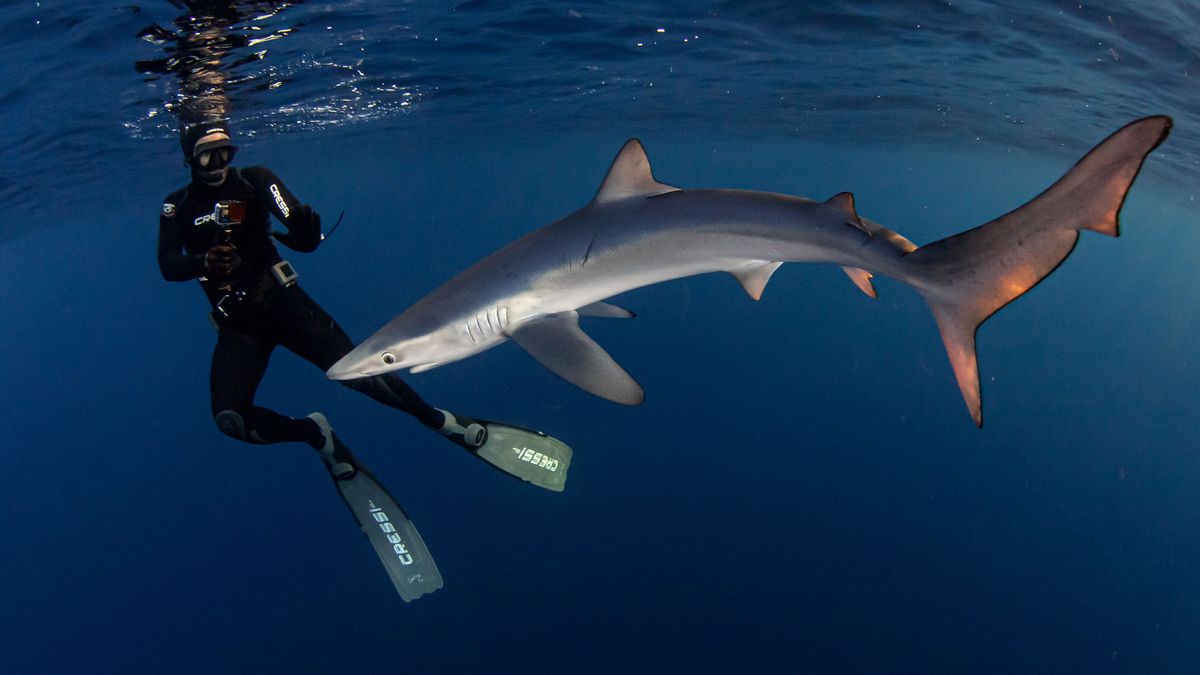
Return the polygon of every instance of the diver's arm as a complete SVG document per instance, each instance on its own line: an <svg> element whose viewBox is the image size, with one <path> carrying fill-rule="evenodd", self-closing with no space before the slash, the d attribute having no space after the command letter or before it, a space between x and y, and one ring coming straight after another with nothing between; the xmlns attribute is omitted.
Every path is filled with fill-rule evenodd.
<svg viewBox="0 0 1200 675"><path fill-rule="evenodd" d="M198 278L204 274L204 255L189 255L185 251L182 235L178 223L179 219L174 204L168 200L160 216L160 222L157 257L162 276L169 281L184 281Z"/></svg>
<svg viewBox="0 0 1200 675"><path fill-rule="evenodd" d="M252 183L277 219L287 228L287 232L272 232L273 236L287 247L300 252L310 252L316 249L322 241L320 216L309 206L301 203L272 171L263 167L253 167L242 172L251 176Z"/></svg>

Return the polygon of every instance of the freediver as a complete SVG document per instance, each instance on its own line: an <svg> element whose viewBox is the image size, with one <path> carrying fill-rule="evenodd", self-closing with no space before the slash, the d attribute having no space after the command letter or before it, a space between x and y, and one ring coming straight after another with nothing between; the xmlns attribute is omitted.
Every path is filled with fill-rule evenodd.
<svg viewBox="0 0 1200 675"><path fill-rule="evenodd" d="M255 404L255 395L275 347L282 346L325 371L355 346L337 322L298 285L296 271L278 253L273 240L299 253L314 252L323 240L320 216L311 206L301 203L272 171L264 167L232 167L236 149L227 122L217 121L190 125L181 131L181 146L192 180L165 198L159 220L158 261L162 275L168 281L198 280L211 306L218 334L211 361L210 384L212 414L220 431L236 439L259 445L293 441L307 443L322 454L333 471L354 472L325 415L317 412L296 419ZM431 406L395 373L342 382L386 405L407 413L469 451L477 451L487 440L489 425ZM271 214L287 229L284 233L270 229Z"/></svg>
<svg viewBox="0 0 1200 675"><path fill-rule="evenodd" d="M181 149L191 180L164 200L159 220L158 263L166 281L198 280L208 299L217 334L210 370L211 412L219 430L236 439L255 444L301 441L317 449L340 495L379 558L401 598L407 602L443 587L442 577L418 531L388 491L336 436L324 414L317 412L296 419L255 404L256 393L275 347L282 346L325 371L355 346L340 326L299 286L294 268L281 258L274 241L302 254L314 251L323 240L320 217L313 208L299 201L267 167L232 167L236 150L228 122L231 108L223 62L232 50L252 44L249 38L233 28L249 17L288 6L214 0L183 0L189 11L175 20L176 32L154 24L140 31L139 38L166 46L166 58L136 62L136 69L154 78L170 74L179 77L179 96L163 108L179 115ZM398 376L391 374L342 382L349 387L408 414L501 471L551 491L563 491L572 453L569 446L540 432L518 426L457 415L431 406ZM261 58L265 51L238 59L230 68ZM285 231L273 231L272 215ZM289 34L292 29L280 29L273 37Z"/></svg>

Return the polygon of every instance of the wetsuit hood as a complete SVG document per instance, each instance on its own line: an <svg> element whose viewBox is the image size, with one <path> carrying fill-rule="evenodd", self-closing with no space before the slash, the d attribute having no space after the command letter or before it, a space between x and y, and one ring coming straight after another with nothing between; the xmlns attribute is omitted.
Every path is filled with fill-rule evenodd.
<svg viewBox="0 0 1200 675"><path fill-rule="evenodd" d="M232 142L228 123L222 120L191 125L182 130L180 136L182 150L187 164L191 170L193 182L213 186L219 186L226 180L229 168L227 163L211 167L201 167L195 158L203 152L224 148L235 151L236 147Z"/></svg>

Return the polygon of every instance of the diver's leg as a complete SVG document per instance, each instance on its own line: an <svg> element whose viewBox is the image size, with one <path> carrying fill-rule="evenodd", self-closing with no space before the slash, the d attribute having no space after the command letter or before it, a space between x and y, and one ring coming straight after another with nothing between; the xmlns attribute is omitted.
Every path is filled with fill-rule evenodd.
<svg viewBox="0 0 1200 675"><path fill-rule="evenodd" d="M289 311L279 313L288 317L278 325L278 339L280 344L325 371L354 347L353 343L334 319L297 285L285 290ZM426 402L396 374L390 374L341 382L346 386L369 396L379 402L414 416L424 425L437 429L441 428L445 419L443 413Z"/></svg>
<svg viewBox="0 0 1200 675"><path fill-rule="evenodd" d="M252 336L223 328L219 333L212 360L210 382L211 403L214 420L222 432L236 439L257 444L267 444L292 441L307 443L318 449L325 444L325 439L318 424L309 418L293 419L252 403L267 366L274 346Z"/></svg>

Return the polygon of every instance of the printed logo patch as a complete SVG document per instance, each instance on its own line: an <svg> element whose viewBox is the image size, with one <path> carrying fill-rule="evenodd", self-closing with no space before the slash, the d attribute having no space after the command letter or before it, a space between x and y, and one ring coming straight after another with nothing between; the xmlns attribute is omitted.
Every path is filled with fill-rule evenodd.
<svg viewBox="0 0 1200 675"><path fill-rule="evenodd" d="M269 191L273 196L277 206L285 219L289 218L290 214L290 210L281 193L276 184L270 184Z"/></svg>
<svg viewBox="0 0 1200 675"><path fill-rule="evenodd" d="M164 203L162 209L162 215L166 217L173 217L176 211L175 209L175 205L170 203Z"/></svg>

